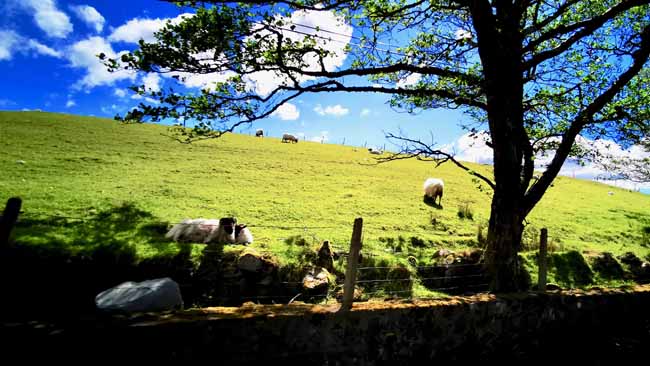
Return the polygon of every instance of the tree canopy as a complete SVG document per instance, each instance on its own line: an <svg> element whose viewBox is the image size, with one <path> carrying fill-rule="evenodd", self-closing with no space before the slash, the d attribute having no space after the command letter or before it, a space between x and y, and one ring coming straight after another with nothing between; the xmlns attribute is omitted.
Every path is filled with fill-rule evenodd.
<svg viewBox="0 0 650 366"><path fill-rule="evenodd" d="M650 7L647 0L370 0L366 1L308 0L258 1L174 1L181 6L193 9L181 22L164 26L153 43L140 42L138 50L106 62L112 70L122 68L165 74L177 80L180 90L147 91L142 85L134 90L158 99L159 105L143 105L127 114L123 119L159 121L166 118L197 121L195 128L183 132L186 139L211 138L269 116L304 93L363 92L384 93L392 106L410 111L439 108L461 109L469 117L466 126L472 133L487 129L494 154L494 177L480 177L494 189L486 255L493 290L508 291L523 287L518 256L524 219L542 197L569 155L581 152L575 140L579 135L591 139L610 139L626 145L641 142L650 127ZM417 140L406 139L404 152L414 157L454 158ZM544 150L554 156L539 179L533 179L536 155ZM327 28L305 21L312 13L330 21ZM200 91L186 89L197 76L214 82L202 85Z"/></svg>

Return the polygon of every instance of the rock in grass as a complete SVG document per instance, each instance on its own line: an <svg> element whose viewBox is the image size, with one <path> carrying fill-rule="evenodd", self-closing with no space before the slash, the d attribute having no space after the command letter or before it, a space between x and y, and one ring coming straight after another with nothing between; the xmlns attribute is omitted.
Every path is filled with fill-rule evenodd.
<svg viewBox="0 0 650 366"><path fill-rule="evenodd" d="M310 268L307 273L304 277L302 282L303 284L303 288L308 291L325 291L329 288L330 280L330 274L328 270L322 267L317 267Z"/></svg>
<svg viewBox="0 0 650 366"><path fill-rule="evenodd" d="M270 256L261 254L250 248L248 248L239 255L237 267L244 272L255 273L266 273L268 274L273 272L278 269L278 264Z"/></svg>
<svg viewBox="0 0 650 366"><path fill-rule="evenodd" d="M130 313L137 312L152 312L179 309L183 308L183 302L178 284L170 278L166 277L165 278L155 279L139 282L125 282L119 285L104 291L97 295L95 300L97 308L106 311L114 311Z"/></svg>

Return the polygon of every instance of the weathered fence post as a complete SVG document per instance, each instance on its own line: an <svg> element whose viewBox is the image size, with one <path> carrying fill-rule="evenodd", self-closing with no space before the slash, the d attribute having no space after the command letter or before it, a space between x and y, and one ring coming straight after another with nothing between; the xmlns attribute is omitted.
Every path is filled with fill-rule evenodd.
<svg viewBox="0 0 650 366"><path fill-rule="evenodd" d="M546 291L547 275L547 239L548 233L546 228L542 228L540 238L539 257L538 266L539 264L538 283L538 291Z"/></svg>
<svg viewBox="0 0 650 366"><path fill-rule="evenodd" d="M8 244L9 237L15 223L18 217L20 210L22 202L20 198L14 197L8 200L2 216L0 219L0 247L6 247Z"/></svg>
<svg viewBox="0 0 650 366"><path fill-rule="evenodd" d="M340 311L347 311L351 309L354 297L354 293L357 273L357 269L359 254L362 245L361 240L363 220L362 218L356 218L354 224L346 272L343 297L342 303Z"/></svg>

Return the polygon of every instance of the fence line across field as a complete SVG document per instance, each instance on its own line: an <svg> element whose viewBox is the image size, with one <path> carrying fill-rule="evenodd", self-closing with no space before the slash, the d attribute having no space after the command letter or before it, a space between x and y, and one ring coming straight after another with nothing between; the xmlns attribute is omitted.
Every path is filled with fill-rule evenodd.
<svg viewBox="0 0 650 366"><path fill-rule="evenodd" d="M484 264L480 263L475 263L473 264L443 264L439 265L417 266L413 267L417 269L434 268L451 268L462 267L481 266ZM375 267L369 266L367 267L360 267L356 269L360 271L362 270L381 269L404 269L409 267L403 266L377 266Z"/></svg>
<svg viewBox="0 0 650 366"><path fill-rule="evenodd" d="M453 276L423 277L425 278L412 278L388 279L366 280L357 280L356 283L376 283L397 282L411 282L417 280L423 281L432 280L443 280L452 279L469 278L484 277L483 273L478 275Z"/></svg>

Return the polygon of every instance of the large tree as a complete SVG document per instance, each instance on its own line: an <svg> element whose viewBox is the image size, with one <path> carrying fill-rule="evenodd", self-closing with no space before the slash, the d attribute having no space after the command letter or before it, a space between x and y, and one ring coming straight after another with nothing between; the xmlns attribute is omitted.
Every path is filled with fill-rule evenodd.
<svg viewBox="0 0 650 366"><path fill-rule="evenodd" d="M608 137L621 142L636 142L646 133L650 115L650 14L649 0L370 0L366 1L308 0L250 1L234 3L226 1L183 1L178 4L195 10L181 22L169 23L157 33L155 43L140 42L138 50L107 63L112 69L123 68L166 74L187 85L197 77L216 82L195 92L184 87L151 92L140 86L136 91L159 99L158 105L143 105L126 115L124 119L157 121L168 118L195 122L193 130L183 129L186 139L211 138L269 116L304 93L349 92L387 94L392 106L410 111L438 108L460 108L474 121L472 129L489 131L488 145L493 149L494 177L479 176L493 189L486 261L491 278L491 289L500 292L518 290L522 285L518 255L525 218L540 200L572 152L579 134L592 139ZM444 153L416 140L406 140L411 155L435 156ZM542 150L555 154L540 178L534 179L535 157ZM343 22L327 28L303 22L314 11L323 19L334 16ZM274 81L273 87L260 88L261 79ZM331 45L346 44L342 54Z"/></svg>

